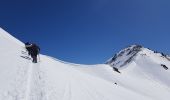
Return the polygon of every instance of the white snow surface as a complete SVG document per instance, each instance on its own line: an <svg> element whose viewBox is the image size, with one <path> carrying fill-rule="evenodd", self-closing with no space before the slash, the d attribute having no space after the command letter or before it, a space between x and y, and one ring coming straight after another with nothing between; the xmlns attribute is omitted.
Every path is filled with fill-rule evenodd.
<svg viewBox="0 0 170 100"><path fill-rule="evenodd" d="M0 56L0 100L170 100L170 69L166 70L160 65L162 64L167 65L165 66L170 67L170 61L163 57L159 54L145 48L142 49L131 62L123 66L120 70L121 74L114 71L109 65L105 64L89 65L85 65L69 63L44 55L40 55L41 61L35 65L31 61L21 57L22 56L27 56L27 54L23 43L18 40L2 29L0 27Z"/></svg>

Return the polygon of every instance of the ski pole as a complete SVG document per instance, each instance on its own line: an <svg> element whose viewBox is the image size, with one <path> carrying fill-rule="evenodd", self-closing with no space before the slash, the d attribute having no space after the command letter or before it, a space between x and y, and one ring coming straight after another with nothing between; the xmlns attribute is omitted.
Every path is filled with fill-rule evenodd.
<svg viewBox="0 0 170 100"><path fill-rule="evenodd" d="M41 61L40 58L40 54L38 54L39 62Z"/></svg>

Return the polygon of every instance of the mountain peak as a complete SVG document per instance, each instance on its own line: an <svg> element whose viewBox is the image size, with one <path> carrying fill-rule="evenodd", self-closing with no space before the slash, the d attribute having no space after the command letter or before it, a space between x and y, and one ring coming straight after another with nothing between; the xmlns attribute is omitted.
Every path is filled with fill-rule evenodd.
<svg viewBox="0 0 170 100"><path fill-rule="evenodd" d="M144 48L143 46L139 45L135 45L137 44L129 46L128 47L122 50L116 54L105 63L115 68L119 68L129 63L134 60L137 56L137 55L151 57L152 59L156 57L160 58L158 57L164 58L169 61L170 61L170 56L161 52L151 50L148 48Z"/></svg>
<svg viewBox="0 0 170 100"><path fill-rule="evenodd" d="M128 46L128 47L122 50L118 53L116 54L105 63L108 64L112 66L116 66L115 65L118 67L121 67L125 65L130 62L131 62L131 60L143 49L141 48L145 48L143 46L135 44L135 45Z"/></svg>

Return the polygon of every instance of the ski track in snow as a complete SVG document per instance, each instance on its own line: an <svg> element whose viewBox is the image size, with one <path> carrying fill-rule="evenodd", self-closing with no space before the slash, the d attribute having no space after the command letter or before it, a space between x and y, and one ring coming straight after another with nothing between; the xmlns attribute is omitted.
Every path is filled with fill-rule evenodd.
<svg viewBox="0 0 170 100"><path fill-rule="evenodd" d="M28 97L27 95L27 100L46 100L44 88L44 83L45 85L43 78L44 77L42 72L41 72L39 67L41 66L37 65L39 66L32 65L32 75L29 77L32 77L28 80L31 80L29 84L30 85L28 91L29 89L28 94L27 92ZM32 90L29 90L30 88Z"/></svg>
<svg viewBox="0 0 170 100"><path fill-rule="evenodd" d="M32 77L33 72L32 74L33 70L33 66L31 65L30 64L29 69L27 75L28 76L27 81L26 95L26 99L25 97L26 100L30 100L29 98L31 91L30 93L31 86L30 86L32 79L31 81Z"/></svg>

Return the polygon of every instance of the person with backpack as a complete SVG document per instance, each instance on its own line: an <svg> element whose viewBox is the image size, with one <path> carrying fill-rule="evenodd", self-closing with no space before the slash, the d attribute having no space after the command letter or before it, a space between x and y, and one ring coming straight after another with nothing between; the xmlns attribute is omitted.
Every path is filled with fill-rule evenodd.
<svg viewBox="0 0 170 100"><path fill-rule="evenodd" d="M26 44L25 42L25 47L28 52L29 56L30 54L33 60L32 61L33 63L37 63L37 57L40 52L40 50L39 46L35 45L37 44L32 44L28 42Z"/></svg>
<svg viewBox="0 0 170 100"><path fill-rule="evenodd" d="M25 47L28 53L28 55L30 55L31 49L32 44L28 42L26 42L25 45Z"/></svg>

